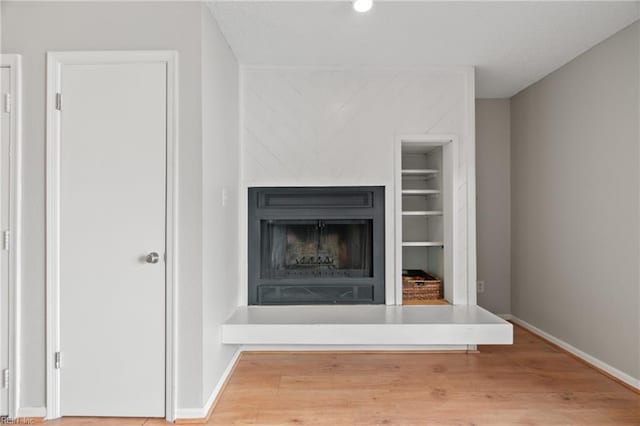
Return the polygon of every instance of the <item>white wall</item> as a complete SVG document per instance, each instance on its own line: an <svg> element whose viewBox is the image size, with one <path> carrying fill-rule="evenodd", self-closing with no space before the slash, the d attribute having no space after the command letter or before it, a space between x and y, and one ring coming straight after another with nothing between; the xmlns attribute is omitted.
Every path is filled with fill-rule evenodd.
<svg viewBox="0 0 640 426"><path fill-rule="evenodd" d="M201 409L221 371L219 364L229 357L228 349L221 350L217 336L216 325L225 314L225 301L237 299L232 288L228 292L224 285L235 276L236 262L232 262L237 238L237 137L235 130L237 124L236 63L204 4L191 2L2 2L2 51L23 54L25 116L23 160L24 238L22 337L20 350L22 355L20 407L45 407L45 324L44 320L45 286L44 278L45 198L45 53L51 50L177 50L179 54L179 197L178 202L179 234L177 253L179 257L178 289L177 383L178 407L182 409ZM223 185L229 188L229 206L221 210L219 188Z"/></svg>
<svg viewBox="0 0 640 426"><path fill-rule="evenodd" d="M237 267L239 254L239 154L238 133L239 101L238 64L210 11L203 5L202 22L202 111L203 141L202 152L203 230L203 287L202 300L203 322L203 405L211 394L236 349L233 345L221 345L220 326L237 305L239 276ZM223 190L228 195L223 207Z"/></svg>
<svg viewBox="0 0 640 426"><path fill-rule="evenodd" d="M640 376L640 168L639 132L640 24L636 23L601 43L514 97L511 103L512 129L512 313L521 319L591 355L638 380Z"/></svg>
<svg viewBox="0 0 640 426"><path fill-rule="evenodd" d="M497 314L507 314L511 312L510 290L511 284L510 209L510 99L478 99L476 103L476 168L477 190L477 260L478 280L485 281L485 291L477 295L479 305Z"/></svg>
<svg viewBox="0 0 640 426"><path fill-rule="evenodd" d="M467 232L469 224L475 225L475 211L466 209L469 196L475 206L475 154L473 70L468 68L400 70L281 68L247 68L242 71L242 95L243 112L241 129L243 185L250 186L387 185L386 219L387 223L386 278L387 284L394 281L394 197L394 145L396 136L403 134L453 134L458 136L460 148L454 163L460 178L456 194L461 210L456 212L457 238L463 241L462 248L454 257L465 266L458 268L457 280L472 282L475 289L475 234ZM243 225L241 271L243 275L240 302L246 305L246 210ZM475 290L471 290L469 300L475 304ZM246 209L246 191L241 197ZM467 269L467 260L474 265Z"/></svg>

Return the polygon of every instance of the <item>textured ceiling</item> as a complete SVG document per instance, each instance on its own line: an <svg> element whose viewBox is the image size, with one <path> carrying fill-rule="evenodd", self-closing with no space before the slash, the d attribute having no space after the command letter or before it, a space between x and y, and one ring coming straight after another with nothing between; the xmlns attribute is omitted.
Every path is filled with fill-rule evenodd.
<svg viewBox="0 0 640 426"><path fill-rule="evenodd" d="M373 66L378 67L416 67L436 65L473 65L477 67L477 97L510 97L636 20L640 17L640 2L422 2L376 1L370 13L356 14L348 1L219 1L209 4L225 36L241 63L247 65L331 67Z"/></svg>

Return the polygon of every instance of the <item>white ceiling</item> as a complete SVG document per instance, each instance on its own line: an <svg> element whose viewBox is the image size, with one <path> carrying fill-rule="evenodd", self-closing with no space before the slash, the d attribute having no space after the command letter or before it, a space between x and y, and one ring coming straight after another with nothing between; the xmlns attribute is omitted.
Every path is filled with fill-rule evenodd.
<svg viewBox="0 0 640 426"><path fill-rule="evenodd" d="M343 67L364 66L395 67L416 67L432 65L473 65L477 67L477 97L490 98L509 97L571 60L581 53L640 18L640 2L548 2L424 2L376 1L371 11L365 14L355 13L349 1L216 1L210 4L226 38L241 63L246 65Z"/></svg>

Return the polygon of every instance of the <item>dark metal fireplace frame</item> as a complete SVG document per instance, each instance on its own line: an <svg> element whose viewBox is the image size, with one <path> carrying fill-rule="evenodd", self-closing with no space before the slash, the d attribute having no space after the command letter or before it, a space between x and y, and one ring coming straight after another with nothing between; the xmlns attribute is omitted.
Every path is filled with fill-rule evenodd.
<svg viewBox="0 0 640 426"><path fill-rule="evenodd" d="M383 304L385 300L384 277L385 256L384 193L384 187L378 186L369 187L260 187L248 188L248 305L283 304ZM262 247L263 242L261 234L263 221L304 220L348 220L351 219L372 220L372 258L373 266L371 276L365 277L326 277L269 279L261 277ZM352 289L353 295L351 299L328 298L321 300L297 301L269 301L261 300L261 287L271 289L312 286L316 288L327 287L343 287Z"/></svg>

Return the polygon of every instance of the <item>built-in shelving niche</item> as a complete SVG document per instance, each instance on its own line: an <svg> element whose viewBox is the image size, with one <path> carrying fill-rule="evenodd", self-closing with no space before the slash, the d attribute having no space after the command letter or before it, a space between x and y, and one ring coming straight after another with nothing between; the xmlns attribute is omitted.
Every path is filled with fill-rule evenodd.
<svg viewBox="0 0 640 426"><path fill-rule="evenodd" d="M445 273L445 214L447 209L443 201L447 194L442 193L447 189L443 183L443 146L414 143L402 144L401 153L401 198L402 232L402 269L416 269L423 270L440 278L445 286L448 278ZM441 304L447 302L443 299L420 302L403 300L404 304Z"/></svg>

